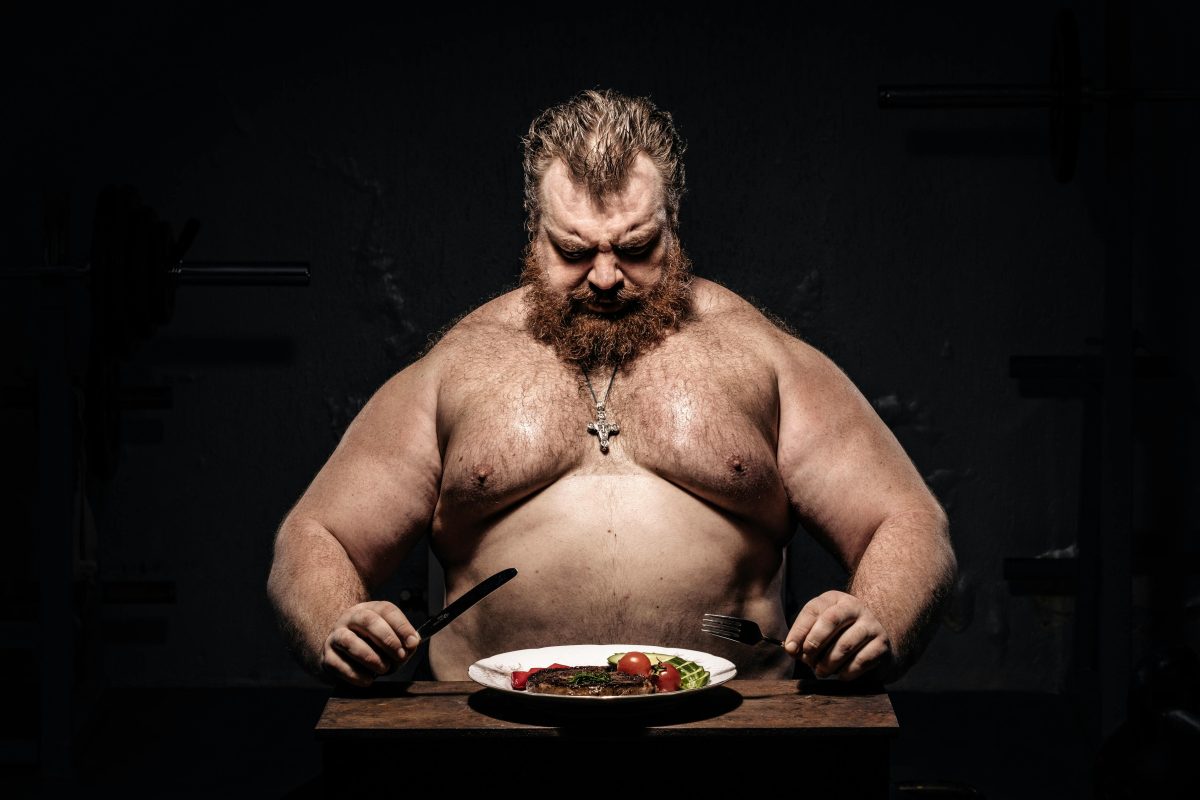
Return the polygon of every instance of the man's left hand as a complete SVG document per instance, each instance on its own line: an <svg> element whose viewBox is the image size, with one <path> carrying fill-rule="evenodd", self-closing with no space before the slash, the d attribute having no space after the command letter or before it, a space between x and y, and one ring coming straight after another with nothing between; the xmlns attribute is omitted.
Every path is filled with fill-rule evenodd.
<svg viewBox="0 0 1200 800"><path fill-rule="evenodd" d="M833 676L846 681L855 680L866 673L891 663L894 657L890 637L876 616L862 600L845 592L830 590L811 600L802 608L785 641L785 650L811 668L818 679Z"/></svg>

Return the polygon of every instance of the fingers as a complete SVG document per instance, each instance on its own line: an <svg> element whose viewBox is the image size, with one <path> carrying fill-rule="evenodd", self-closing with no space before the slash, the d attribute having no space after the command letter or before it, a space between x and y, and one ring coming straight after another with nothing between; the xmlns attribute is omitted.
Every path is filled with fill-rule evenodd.
<svg viewBox="0 0 1200 800"><path fill-rule="evenodd" d="M369 687L375 678L335 653L327 653L322 663L322 667L325 673L333 679L347 683L360 688Z"/></svg>
<svg viewBox="0 0 1200 800"><path fill-rule="evenodd" d="M855 623L861 614L861 604L854 602L839 602L827 606L812 625L801 644L802 659L811 667L815 667L818 662L839 637L840 633Z"/></svg>
<svg viewBox="0 0 1200 800"><path fill-rule="evenodd" d="M356 686L367 686L378 676L387 673L391 668L391 664L387 662L368 644L347 628L339 628L330 635L323 652L323 664L326 669Z"/></svg>
<svg viewBox="0 0 1200 800"><path fill-rule="evenodd" d="M822 678L836 674L850 663L864 647L876 639L880 633L875 626L865 620L860 619L834 636L822 655L811 664L815 677Z"/></svg>
<svg viewBox="0 0 1200 800"><path fill-rule="evenodd" d="M405 660L408 654L392 624L374 610L360 609L353 613L347 622L346 627L376 649L398 662Z"/></svg>
<svg viewBox="0 0 1200 800"><path fill-rule="evenodd" d="M799 656L803 644L809 636L811 630L825 610L837 603L842 593L834 591L829 591L809 601L801 610L789 633L785 642L785 651L794 656Z"/></svg>
<svg viewBox="0 0 1200 800"><path fill-rule="evenodd" d="M816 622L824 605L818 603L819 598L809 601L801 610L787 637L784 647L787 652L794 656L799 656L801 649L801 643L805 641L812 627Z"/></svg>
<svg viewBox="0 0 1200 800"><path fill-rule="evenodd" d="M890 653L890 649L885 641L877 639L869 642L857 652L849 665L842 669L838 676L843 680L848 681L854 680L882 665Z"/></svg>
<svg viewBox="0 0 1200 800"><path fill-rule="evenodd" d="M371 601L353 606L344 613L329 636L323 649L322 662L326 671L356 686L367 686L378 676L390 673L411 656L420 641L415 629L400 610L393 604L381 601Z"/></svg>
<svg viewBox="0 0 1200 800"><path fill-rule="evenodd" d="M843 592L829 591L811 600L803 607L787 637L785 649L810 667L818 678L837 677L843 680L853 680L878 667L891 653L890 641L885 630L866 604L854 596Z"/></svg>
<svg viewBox="0 0 1200 800"><path fill-rule="evenodd" d="M397 607L390 603L382 603L379 613L387 622L395 633L403 642L408 651L414 651L420 643L420 638L414 626L408 621L406 617Z"/></svg>

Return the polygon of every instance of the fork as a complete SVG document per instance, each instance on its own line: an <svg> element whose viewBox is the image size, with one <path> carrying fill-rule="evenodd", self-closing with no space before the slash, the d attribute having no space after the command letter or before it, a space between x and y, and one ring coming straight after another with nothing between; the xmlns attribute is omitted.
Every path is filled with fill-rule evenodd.
<svg viewBox="0 0 1200 800"><path fill-rule="evenodd" d="M702 621L702 631L711 635L750 645L765 641L778 646L783 646L783 641L764 635L756 622L744 618L708 613L704 613Z"/></svg>

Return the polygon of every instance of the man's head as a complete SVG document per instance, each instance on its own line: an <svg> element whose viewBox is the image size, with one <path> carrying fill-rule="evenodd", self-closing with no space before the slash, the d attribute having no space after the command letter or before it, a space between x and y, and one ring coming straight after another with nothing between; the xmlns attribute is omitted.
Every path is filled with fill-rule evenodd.
<svg viewBox="0 0 1200 800"><path fill-rule="evenodd" d="M677 232L679 205L685 190L685 174L682 158L686 146L676 130L670 114L657 108L648 98L631 98L610 90L586 90L566 102L545 110L532 123L524 141L524 203L527 216L526 226L531 240L537 237L543 205L541 190L543 178L554 163L561 162L572 180L598 201L623 186L638 154L648 157L661 177L664 205L672 232Z"/></svg>
<svg viewBox="0 0 1200 800"><path fill-rule="evenodd" d="M588 366L626 363L659 341L686 317L689 307L689 264L678 241L678 207L684 184L681 156L684 146L667 113L659 111L647 98L628 98L611 91L589 91L542 113L533 123L525 140L525 200L530 238L521 282L528 286L528 326L533 336L554 346L561 358Z"/></svg>

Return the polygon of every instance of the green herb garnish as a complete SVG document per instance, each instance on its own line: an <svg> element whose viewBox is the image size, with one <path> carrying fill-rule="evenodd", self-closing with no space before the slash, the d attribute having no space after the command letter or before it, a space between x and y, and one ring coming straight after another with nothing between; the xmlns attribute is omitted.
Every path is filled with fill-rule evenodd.
<svg viewBox="0 0 1200 800"><path fill-rule="evenodd" d="M612 679L611 674L607 672L594 671L596 672L584 672L578 673L568 678L567 682L573 686L602 685L611 683Z"/></svg>

